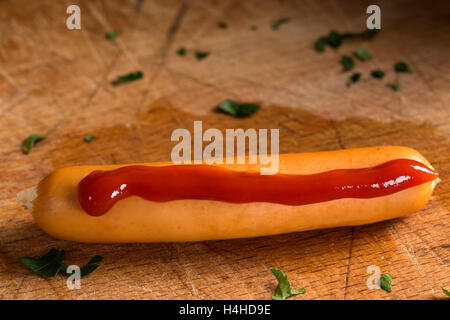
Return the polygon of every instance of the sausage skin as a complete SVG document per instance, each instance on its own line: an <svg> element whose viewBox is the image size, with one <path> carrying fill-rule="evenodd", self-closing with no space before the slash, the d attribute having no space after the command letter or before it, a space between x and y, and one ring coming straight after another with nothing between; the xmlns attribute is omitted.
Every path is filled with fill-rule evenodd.
<svg viewBox="0 0 450 320"><path fill-rule="evenodd" d="M37 187L26 194L18 195L19 201L30 209L35 220L45 232L57 238L70 241L104 243L165 242L195 241L254 237L333 227L361 225L399 217L418 211L427 203L438 180L428 182L388 195L374 198L360 199L348 198L297 206L258 202L240 204L208 200L175 200L162 203L150 201L134 196L119 201L104 215L95 217L87 214L80 205L77 195L77 186L80 181L94 170L111 170L127 165L108 165L106 166L80 166L58 169L42 180ZM395 146L376 147L298 154L280 154L279 159L279 173L290 174L312 174L337 169L349 169L373 167L394 159L410 159L418 161L432 168L426 159L419 153L411 148ZM260 165L246 165L214 164L218 166L238 171L259 171ZM167 166L173 163L162 162L140 164L151 166Z"/></svg>

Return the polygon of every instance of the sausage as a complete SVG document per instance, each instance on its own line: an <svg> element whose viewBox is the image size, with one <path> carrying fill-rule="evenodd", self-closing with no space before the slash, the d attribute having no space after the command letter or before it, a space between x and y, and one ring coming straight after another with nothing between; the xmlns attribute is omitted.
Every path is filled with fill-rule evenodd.
<svg viewBox="0 0 450 320"><path fill-rule="evenodd" d="M375 147L299 154L280 154L279 159L279 173L274 176L261 176L261 180L245 192L247 179L256 179L261 165L257 164L215 164L201 170L217 180L205 180L208 184L200 195L182 191L196 186L195 179L183 179L184 165L177 165L177 180L184 187L166 186L171 180L169 174L166 180L158 180L161 186L153 184L147 197L132 192L101 212L89 212L89 205L83 202L83 196L90 199L91 195L82 193L83 183L89 186L89 178L102 172L117 177L121 171L131 165L80 166L57 169L34 187L18 194L19 203L29 209L37 223L45 232L59 239L82 242L110 243L195 241L254 237L333 227L361 225L399 217L419 210L425 206L439 180L437 174L426 159L419 153L411 148L396 146ZM413 162L427 179L422 181L412 176L414 183L403 188L395 189L395 184L388 193L358 197L358 191L353 191L352 197L336 197L322 200L312 199L312 193L299 194L303 202L295 199L296 178L308 177L312 189L330 185L324 177L335 176L342 177L348 170L352 182L367 173L378 175L374 169L398 160ZM170 173L172 162L132 164L144 170L150 168L156 172ZM233 193L229 186L234 180L239 187L231 199L228 193L219 193L209 185L225 186ZM110 187L110 181L103 177L103 186L97 181L90 183L101 192ZM251 190L274 190L265 196L258 191L252 194ZM407 181L409 176L401 173L396 180ZM221 184L221 177L227 178L227 184ZM295 181L290 185L283 186L284 181ZM173 198L173 194L182 194L177 198ZM273 187L262 189L264 184ZM211 175L218 170L219 175ZM284 196L283 187L288 195ZM344 189L349 186L338 187Z"/></svg>

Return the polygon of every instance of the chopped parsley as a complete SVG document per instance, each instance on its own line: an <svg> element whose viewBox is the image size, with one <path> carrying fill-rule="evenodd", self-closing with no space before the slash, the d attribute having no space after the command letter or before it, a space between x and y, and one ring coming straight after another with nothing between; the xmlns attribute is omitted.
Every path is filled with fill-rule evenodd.
<svg viewBox="0 0 450 320"><path fill-rule="evenodd" d="M208 52L201 51L197 51L196 50L195 55L197 59L197 60L201 60L209 56L210 53Z"/></svg>
<svg viewBox="0 0 450 320"><path fill-rule="evenodd" d="M355 50L355 56L362 61L367 61L372 59L372 55L365 50L364 48L360 47Z"/></svg>
<svg viewBox="0 0 450 320"><path fill-rule="evenodd" d="M359 33L340 33L335 30L331 30L328 35L320 37L315 43L314 47L316 51L320 52L324 51L327 45L335 49L339 47L342 44L343 40L347 39L360 38L366 40L370 39L378 33L379 29L373 29L371 30L367 30L363 32Z"/></svg>
<svg viewBox="0 0 450 320"><path fill-rule="evenodd" d="M393 279L391 275L389 274L385 274L381 277L380 282L380 287L384 290L388 292L391 292L392 290L392 279Z"/></svg>
<svg viewBox="0 0 450 320"><path fill-rule="evenodd" d="M379 69L376 69L371 72L372 77L381 79L382 78L385 76L385 72Z"/></svg>
<svg viewBox="0 0 450 320"><path fill-rule="evenodd" d="M56 276L61 269L65 254L64 250L59 251L53 247L49 252L42 256L37 258L29 257L23 257L19 258L19 262L20 261L33 271L43 277L52 277Z"/></svg>
<svg viewBox="0 0 450 320"><path fill-rule="evenodd" d="M450 296L450 292L442 287L442 290L444 293L445 294L448 296Z"/></svg>
<svg viewBox="0 0 450 320"><path fill-rule="evenodd" d="M107 31L106 35L105 35L107 39L112 40L116 38L119 34L120 33L116 30L113 30L108 32Z"/></svg>
<svg viewBox="0 0 450 320"><path fill-rule="evenodd" d="M102 262L104 259L102 256L96 255L94 257L90 259L88 263L84 266L80 268L80 277L82 278L88 275L94 271L99 267L98 263Z"/></svg>
<svg viewBox="0 0 450 320"><path fill-rule="evenodd" d="M45 139L46 137L46 136L39 134L33 134L29 136L23 141L23 152L26 154L30 153L31 150L37 142L38 142Z"/></svg>
<svg viewBox="0 0 450 320"><path fill-rule="evenodd" d="M316 51L319 52L323 52L325 50L326 42L321 40L319 40L315 42L314 46Z"/></svg>
<svg viewBox="0 0 450 320"><path fill-rule="evenodd" d="M391 88L395 91L399 91L400 90L400 86L396 83L388 83L387 86Z"/></svg>
<svg viewBox="0 0 450 320"><path fill-rule="evenodd" d="M228 28L228 25L227 24L223 22L219 22L218 24L219 28L226 29Z"/></svg>
<svg viewBox="0 0 450 320"><path fill-rule="evenodd" d="M143 72L139 71L136 72L127 74L126 75L118 76L117 79L112 82L113 85L117 85L133 81L141 79L143 76Z"/></svg>
<svg viewBox="0 0 450 320"><path fill-rule="evenodd" d="M404 72L411 73L412 71L411 67L409 65L402 61L400 61L396 63L394 67L395 71L400 72Z"/></svg>
<svg viewBox="0 0 450 320"><path fill-rule="evenodd" d="M321 52L325 50L326 45L327 45L335 49L339 47L341 45L342 41L342 36L335 30L331 30L328 35L320 38L315 42L315 47L316 51Z"/></svg>
<svg viewBox="0 0 450 320"><path fill-rule="evenodd" d="M341 63L343 67L343 70L346 71L353 69L354 65L354 61L352 57L343 55L341 58Z"/></svg>
<svg viewBox="0 0 450 320"><path fill-rule="evenodd" d="M65 272L67 270L67 266L64 262L65 250L59 250L52 248L49 252L44 255L40 257L22 257L18 260L25 265L30 269L39 275L45 278L50 277L55 277L59 272L62 268ZM88 275L98 268L98 263L105 259L101 256L96 255L84 266L80 268L80 276L84 277Z"/></svg>
<svg viewBox="0 0 450 320"><path fill-rule="evenodd" d="M243 104L230 100L224 100L223 102L219 104L218 109L222 112L229 114L236 117L245 117L257 112L260 108L260 106L256 104L249 103L245 103Z"/></svg>
<svg viewBox="0 0 450 320"><path fill-rule="evenodd" d="M181 56L185 56L186 54L186 49L184 47L180 47L177 51L177 54Z"/></svg>
<svg viewBox="0 0 450 320"><path fill-rule="evenodd" d="M273 300L284 300L292 296L300 294L304 294L307 290L303 288L295 291L292 291L290 284L290 283L287 278L287 275L284 274L283 271L278 269L272 268L271 270L274 275L278 281L278 285L276 288L275 295L271 296Z"/></svg>
<svg viewBox="0 0 450 320"><path fill-rule="evenodd" d="M282 24L288 23L291 19L290 17L284 17L277 20L277 21L272 24L272 29L274 30L278 30Z"/></svg>
<svg viewBox="0 0 450 320"><path fill-rule="evenodd" d="M258 26L254 25L253 25L249 28L253 31L256 31L258 28Z"/></svg>
<svg viewBox="0 0 450 320"><path fill-rule="evenodd" d="M89 143L96 139L96 137L91 135L87 135L89 136L85 136L84 139L85 142Z"/></svg>
<svg viewBox="0 0 450 320"><path fill-rule="evenodd" d="M346 83L347 87L349 87L353 84L357 82L361 77L361 73L354 73L349 77L349 81Z"/></svg>

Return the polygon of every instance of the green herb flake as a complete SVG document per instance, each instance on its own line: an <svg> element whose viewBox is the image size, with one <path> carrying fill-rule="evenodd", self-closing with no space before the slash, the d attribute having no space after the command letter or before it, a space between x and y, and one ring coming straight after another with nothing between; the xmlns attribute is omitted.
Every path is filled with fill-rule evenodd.
<svg viewBox="0 0 450 320"><path fill-rule="evenodd" d="M219 22L218 24L219 28L226 29L228 28L228 25L227 24L223 22Z"/></svg>
<svg viewBox="0 0 450 320"><path fill-rule="evenodd" d="M113 30L108 32L107 31L106 35L105 35L107 39L112 40L116 38L119 34L120 33L116 30Z"/></svg>
<svg viewBox="0 0 450 320"><path fill-rule="evenodd" d="M388 83L387 86L391 88L395 91L399 91L400 90L400 86L398 84L394 83Z"/></svg>
<svg viewBox="0 0 450 320"><path fill-rule="evenodd" d="M331 30L328 36L324 38L321 39L327 43L325 44L327 44L333 48L338 48L342 43L342 38L340 34L336 31L335 30Z"/></svg>
<svg viewBox="0 0 450 320"><path fill-rule="evenodd" d="M87 135L89 136L85 136L84 139L85 142L89 143L96 139L96 138L95 136Z"/></svg>
<svg viewBox="0 0 450 320"><path fill-rule="evenodd" d="M315 47L316 51L320 52L324 51L327 45L335 49L339 47L345 39L351 39L360 38L364 40L369 40L379 32L378 28L377 29L369 30L358 33L340 33L335 30L331 30L327 36L320 37L315 43Z"/></svg>
<svg viewBox="0 0 450 320"><path fill-rule="evenodd" d="M103 261L104 259L102 256L96 255L84 266L80 268L80 277L82 278L88 275L94 271L99 267L98 263Z"/></svg>
<svg viewBox="0 0 450 320"><path fill-rule="evenodd" d="M341 58L341 62L344 71L348 71L352 69L353 69L354 65L354 61L352 57L347 56L343 55Z"/></svg>
<svg viewBox="0 0 450 320"><path fill-rule="evenodd" d="M177 51L177 54L181 56L185 56L186 54L186 49L184 47L180 47Z"/></svg>
<svg viewBox="0 0 450 320"><path fill-rule="evenodd" d="M290 284L290 283L287 278L287 275L284 274L283 271L278 269L272 268L271 270L274 275L278 281L278 285L276 288L275 293L272 297L273 300L285 300L290 297L296 295L300 294L304 294L307 290L303 288L295 291L292 291Z"/></svg>
<svg viewBox="0 0 450 320"><path fill-rule="evenodd" d="M46 136L39 134L32 134L23 141L23 152L26 154L30 153L31 150L37 142L38 142L45 139L46 137Z"/></svg>
<svg viewBox="0 0 450 320"><path fill-rule="evenodd" d="M19 258L19 262L20 261L33 271L41 276L45 278L50 277L55 277L61 269L61 264L64 259L65 251L63 250L60 251L54 248L52 248L48 253L38 258L28 257L23 257Z"/></svg>
<svg viewBox="0 0 450 320"><path fill-rule="evenodd" d="M65 251L52 248L48 253L38 258L30 257L22 257L18 259L20 261L29 268L36 273L45 278L50 277L55 277L59 272L62 268L66 272L68 266L64 263ZM104 260L103 256L96 255L84 266L80 268L80 277L85 277L91 273L99 267L98 263Z"/></svg>
<svg viewBox="0 0 450 320"><path fill-rule="evenodd" d="M237 102L230 100L224 100L223 102L219 104L218 109L223 112L231 115L235 117L243 117L248 116L259 111L260 107L260 106L256 104L248 103L241 104Z"/></svg>
<svg viewBox="0 0 450 320"><path fill-rule="evenodd" d="M442 289L443 293L447 295L448 296L450 296L450 292L444 288L442 286Z"/></svg>
<svg viewBox="0 0 450 320"><path fill-rule="evenodd" d="M360 79L361 75L361 73L354 73L350 78L350 79L352 82L356 82Z"/></svg>
<svg viewBox="0 0 450 320"><path fill-rule="evenodd" d="M372 77L380 79L384 77L385 76L385 72L379 69L376 69L371 72Z"/></svg>
<svg viewBox="0 0 450 320"><path fill-rule="evenodd" d="M320 39L316 41L314 46L316 51L319 52L324 52L326 44L326 42L322 40L324 39Z"/></svg>
<svg viewBox="0 0 450 320"><path fill-rule="evenodd" d="M136 72L127 74L126 75L118 76L117 79L112 82L113 85L117 85L133 81L141 79L143 76L143 72L139 71Z"/></svg>
<svg viewBox="0 0 450 320"><path fill-rule="evenodd" d="M201 51L197 51L196 50L195 55L197 59L197 60L201 60L209 56L211 54L208 52Z"/></svg>
<svg viewBox="0 0 450 320"><path fill-rule="evenodd" d="M256 31L258 28L258 26L254 25L253 25L249 28L253 31Z"/></svg>
<svg viewBox="0 0 450 320"><path fill-rule="evenodd" d="M412 71L411 67L409 65L402 61L400 61L396 63L394 67L395 71L400 72L404 72L411 73Z"/></svg>
<svg viewBox="0 0 450 320"><path fill-rule="evenodd" d="M365 50L364 48L360 47L355 50L355 56L362 61L367 61L372 59L372 55Z"/></svg>
<svg viewBox="0 0 450 320"><path fill-rule="evenodd" d="M391 292L392 290L392 279L393 279L391 275L389 274L385 274L381 277L380 282L380 287L384 290L388 292Z"/></svg>
<svg viewBox="0 0 450 320"><path fill-rule="evenodd" d="M327 36L319 38L315 43L314 47L317 52L322 52L325 50L326 46L327 45L335 49L339 47L342 43L342 39L340 35L337 31L333 30L331 30L329 34Z"/></svg>
<svg viewBox="0 0 450 320"><path fill-rule="evenodd" d="M277 21L272 24L272 28L273 30L277 30L281 27L280 26L286 23L290 22L291 18L289 17L284 17L277 20Z"/></svg>
<svg viewBox="0 0 450 320"><path fill-rule="evenodd" d="M349 77L349 81L346 83L347 87L349 87L356 82L361 78L361 73L354 73Z"/></svg>

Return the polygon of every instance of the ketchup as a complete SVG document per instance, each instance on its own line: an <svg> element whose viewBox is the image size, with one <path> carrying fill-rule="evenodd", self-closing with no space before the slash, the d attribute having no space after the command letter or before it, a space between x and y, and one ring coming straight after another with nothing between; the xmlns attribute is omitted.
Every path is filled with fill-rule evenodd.
<svg viewBox="0 0 450 320"><path fill-rule="evenodd" d="M315 174L303 175L278 174L274 175L262 175L258 172L239 172L215 166L203 165L175 165L159 167L132 165L108 171L94 171L83 179L78 186L78 196L81 206L89 215L98 216L105 214L117 201L132 196L137 196L155 202L163 202L186 199L213 200L234 203L265 202L294 206L303 205L345 198L371 198L384 196L437 179L438 173L418 161L407 159L396 159L371 168L349 169L339 169Z"/></svg>

